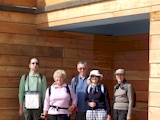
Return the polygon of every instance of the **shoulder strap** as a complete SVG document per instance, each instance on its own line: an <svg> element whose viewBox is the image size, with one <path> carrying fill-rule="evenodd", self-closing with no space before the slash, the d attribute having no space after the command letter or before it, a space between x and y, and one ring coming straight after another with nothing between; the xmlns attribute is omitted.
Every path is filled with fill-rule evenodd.
<svg viewBox="0 0 160 120"><path fill-rule="evenodd" d="M76 89L78 82L78 76L75 76L74 86L75 88L75 92L76 90Z"/></svg>
<svg viewBox="0 0 160 120"><path fill-rule="evenodd" d="M87 93L90 93L91 87L91 85L89 85L87 89Z"/></svg>
<svg viewBox="0 0 160 120"><path fill-rule="evenodd" d="M101 83L100 88L100 89L103 94L105 90L104 89L104 85L102 84ZM93 86L89 85L87 89L87 92L90 93L91 87Z"/></svg>
<svg viewBox="0 0 160 120"><path fill-rule="evenodd" d="M40 72L39 74L42 81L43 76Z"/></svg>
<svg viewBox="0 0 160 120"><path fill-rule="evenodd" d="M50 85L48 89L49 95L50 97L51 94L51 87Z"/></svg>
<svg viewBox="0 0 160 120"><path fill-rule="evenodd" d="M70 91L68 84L67 83L66 90L69 95L70 95L70 99L72 100L71 94Z"/></svg>
<svg viewBox="0 0 160 120"><path fill-rule="evenodd" d="M26 73L24 78L25 82L27 78L29 74L30 73Z"/></svg>
<svg viewBox="0 0 160 120"><path fill-rule="evenodd" d="M104 93L104 85L102 83L100 87L101 87L101 92Z"/></svg>
<svg viewBox="0 0 160 120"><path fill-rule="evenodd" d="M70 95L70 99L72 99L70 91L68 84L67 84L66 88L66 92ZM50 85L48 89L49 95L50 97L51 94L51 87Z"/></svg>

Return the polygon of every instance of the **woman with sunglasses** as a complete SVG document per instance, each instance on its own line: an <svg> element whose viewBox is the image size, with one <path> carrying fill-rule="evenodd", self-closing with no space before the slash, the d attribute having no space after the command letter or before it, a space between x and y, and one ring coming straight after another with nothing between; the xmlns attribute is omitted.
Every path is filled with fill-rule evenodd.
<svg viewBox="0 0 160 120"><path fill-rule="evenodd" d="M90 73L89 78L88 78L91 82L92 83L88 86L87 91L86 99L86 103L88 106L86 114L86 120L111 120L111 116L110 101L108 92L107 87L103 84L100 83L101 79L102 81L103 75L97 70L92 70Z"/></svg>

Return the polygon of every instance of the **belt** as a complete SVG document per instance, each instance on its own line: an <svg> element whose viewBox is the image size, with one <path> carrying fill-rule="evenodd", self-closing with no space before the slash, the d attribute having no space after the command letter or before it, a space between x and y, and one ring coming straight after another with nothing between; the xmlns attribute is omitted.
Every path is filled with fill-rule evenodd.
<svg viewBox="0 0 160 120"><path fill-rule="evenodd" d="M60 109L66 109L67 111L68 108L61 107L50 105L50 107L54 108L58 111Z"/></svg>

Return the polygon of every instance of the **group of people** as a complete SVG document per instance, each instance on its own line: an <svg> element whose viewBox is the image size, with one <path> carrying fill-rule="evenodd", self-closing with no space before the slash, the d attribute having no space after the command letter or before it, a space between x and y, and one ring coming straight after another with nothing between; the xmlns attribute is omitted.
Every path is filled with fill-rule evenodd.
<svg viewBox="0 0 160 120"><path fill-rule="evenodd" d="M98 70L92 70L88 76L87 72L88 68L87 63L82 61L78 62L77 67L77 71L80 73L71 80L71 86L65 82L66 76L66 72L60 69L56 70L53 75L54 82L51 86L47 88L47 84L46 77L42 75L38 72L39 62L37 58L32 58L29 62L29 66L30 70L28 74L25 74L21 77L19 89L19 115L23 117L24 120L33 120L46 119L48 116L50 120L70 120L71 115L75 110L75 120L111 120L111 108L109 95L108 91L107 86L101 83L103 76ZM115 73L118 84L114 88L113 111L113 120L131 120L133 103L133 93L131 84L127 83L125 79L125 73L124 69L117 69ZM126 89L127 87L127 93Z"/></svg>

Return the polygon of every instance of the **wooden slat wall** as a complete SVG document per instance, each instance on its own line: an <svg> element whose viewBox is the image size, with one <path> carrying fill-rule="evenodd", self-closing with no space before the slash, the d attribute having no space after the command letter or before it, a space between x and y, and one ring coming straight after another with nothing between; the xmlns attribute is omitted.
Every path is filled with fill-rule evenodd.
<svg viewBox="0 0 160 120"><path fill-rule="evenodd" d="M149 49L150 57L149 56L150 70L149 87L149 113L148 111L149 120L159 120L160 116L159 111L160 113L160 101L159 103L160 95L160 69L159 71L160 63L160 59L159 55L160 51L160 30L159 32L160 24L160 10L153 12L150 15L150 39L149 43L150 43Z"/></svg>
<svg viewBox="0 0 160 120"><path fill-rule="evenodd" d="M56 4L63 3L64 2L73 1L71 0L37 0L37 7L42 7L51 5Z"/></svg>
<svg viewBox="0 0 160 120"><path fill-rule="evenodd" d="M110 97L113 95L113 73L114 61L113 44L113 38L114 38L113 36L109 36L95 35L94 38L94 54L93 65L93 69L99 69L100 71L103 75L103 80L101 82L105 84L106 85L107 85L109 91Z"/></svg>
<svg viewBox="0 0 160 120"><path fill-rule="evenodd" d="M135 35L119 36L115 37L114 46L115 53L114 60L114 70L116 70L118 68L124 68L126 72L126 80L130 83L132 84L136 91L137 101L136 107L134 108L133 115L133 120L148 120L147 114L148 110L148 96L149 76L149 34L137 34L139 35ZM117 83L114 76L114 85Z"/></svg>
<svg viewBox="0 0 160 120"><path fill-rule="evenodd" d="M49 86L53 82L52 75L56 69L62 69L66 70L67 78L66 83L70 83L72 77L77 75L76 65L79 60L84 60L88 62L91 69L94 64L93 60L94 56L93 47L94 35L81 34L73 33L62 32L44 31L37 30L35 24L35 16L30 14L26 14L18 13L14 12L0 11L1 16L0 19L1 20L0 25L1 25L0 30L0 59L1 57L0 64L0 92L1 90L0 99L0 114L2 115L0 118L2 120L16 120L20 119L18 115L18 110L19 106L18 101L18 92L19 82L21 75L27 73L29 69L28 70L28 65L29 59L33 57L37 57L40 61L40 72L46 76ZM14 16L17 16L15 20ZM95 61L98 62L99 60Z"/></svg>

